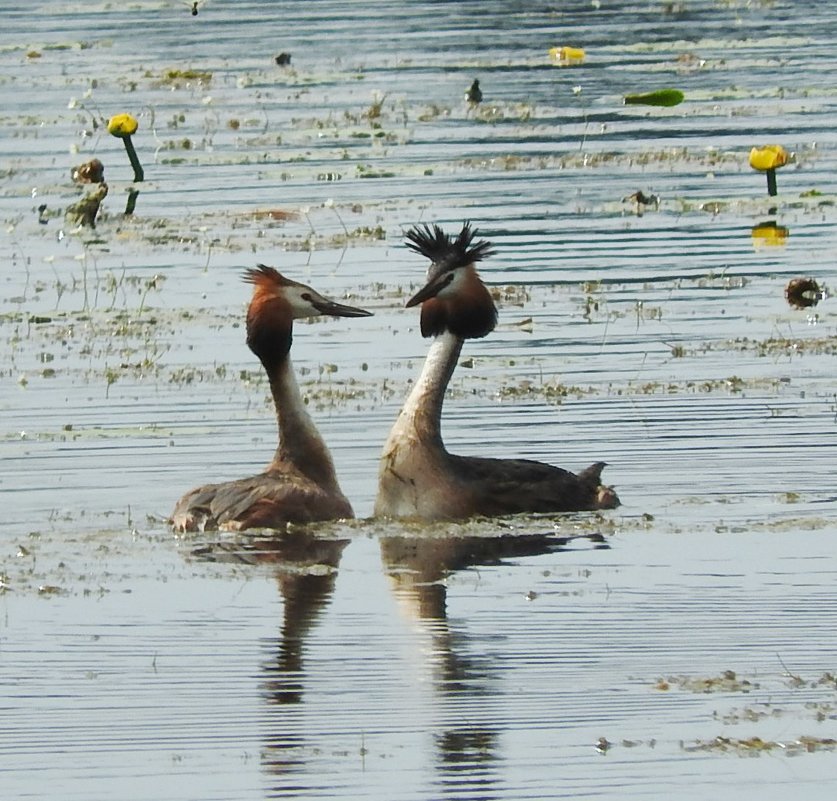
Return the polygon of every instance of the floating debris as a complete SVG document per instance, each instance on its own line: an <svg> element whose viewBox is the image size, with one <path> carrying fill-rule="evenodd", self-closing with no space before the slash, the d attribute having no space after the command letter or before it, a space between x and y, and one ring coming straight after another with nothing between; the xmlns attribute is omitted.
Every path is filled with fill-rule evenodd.
<svg viewBox="0 0 837 801"><path fill-rule="evenodd" d="M805 308L817 305L825 296L824 290L813 277L800 277L791 279L785 287L785 296L788 304L795 308Z"/></svg>
<svg viewBox="0 0 837 801"><path fill-rule="evenodd" d="M69 206L65 213L65 217L69 223L75 226L81 226L95 228L96 217L97 218L101 203L108 194L108 185L103 182L98 185L96 189L78 202Z"/></svg>
<svg viewBox="0 0 837 801"><path fill-rule="evenodd" d="M282 52L275 57L274 62L279 66L291 66L291 55L286 52Z"/></svg>
<svg viewBox="0 0 837 801"><path fill-rule="evenodd" d="M210 84L212 77L212 72L192 69L183 70L177 69L170 69L165 71L159 84L166 86L172 86L176 88L181 88L188 87L196 83L203 86Z"/></svg>
<svg viewBox="0 0 837 801"><path fill-rule="evenodd" d="M646 206L653 206L655 210L659 210L660 200L658 195L651 193L647 195L641 190L637 191L623 198L623 202L631 201L636 204L636 212L637 216L642 216Z"/></svg>
<svg viewBox="0 0 837 801"><path fill-rule="evenodd" d="M71 172L71 177L74 183L84 184L91 183L100 183L104 181L104 167L102 163L99 159L95 158L91 160L73 168Z"/></svg>
<svg viewBox="0 0 837 801"><path fill-rule="evenodd" d="M38 594L42 596L53 596L62 595L66 594L64 590L60 587L55 585L40 585L38 588Z"/></svg>
<svg viewBox="0 0 837 801"><path fill-rule="evenodd" d="M731 692L742 692L746 693L758 688L759 685L748 680L739 678L733 670L727 670L717 677L698 678L683 676L671 676L658 679L653 688L662 691L667 691L674 687L696 693Z"/></svg>
<svg viewBox="0 0 837 801"><path fill-rule="evenodd" d="M837 740L830 738L803 736L791 741L783 741L763 740L757 736L742 739L717 736L711 740L697 741L692 745L683 745L683 750L690 752L717 751L753 755L759 755L766 752L780 751L790 755L805 752L809 753L822 750L833 751L837 750Z"/></svg>
<svg viewBox="0 0 837 801"><path fill-rule="evenodd" d="M279 209L269 209L267 210L257 210L252 213L255 219L270 219L283 222L296 220L299 219L299 213L295 211Z"/></svg>

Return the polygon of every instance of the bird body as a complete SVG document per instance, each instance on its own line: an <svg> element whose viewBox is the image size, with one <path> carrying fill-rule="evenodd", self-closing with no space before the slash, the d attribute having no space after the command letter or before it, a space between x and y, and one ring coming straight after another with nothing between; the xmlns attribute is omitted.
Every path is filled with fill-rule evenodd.
<svg viewBox="0 0 837 801"><path fill-rule="evenodd" d="M465 97L469 104L473 106L477 105L483 101L483 94L481 90L479 81L478 79L474 79L471 85L465 93Z"/></svg>
<svg viewBox="0 0 837 801"><path fill-rule="evenodd" d="M494 302L475 269L475 262L492 254L490 243L483 241L473 244L474 233L466 223L456 240L449 237L437 226L416 228L407 233L408 247L432 259L426 285L407 302L408 307L421 304L421 330L424 337L434 337L420 376L392 428L383 450L379 470L379 485L375 508L376 515L431 520L467 518L476 515L496 516L526 512L562 512L612 508L620 504L615 492L600 482L604 462L596 462L578 474L534 460L457 456L446 451L441 434L441 414L445 391L454 371L465 340L486 336L496 325L497 313Z"/></svg>
<svg viewBox="0 0 837 801"><path fill-rule="evenodd" d="M179 531L226 529L239 530L255 527L280 527L289 522L308 522L353 517L353 508L340 489L329 451L308 412L299 390L290 358L293 320L322 315L356 317L370 315L365 310L330 301L309 287L286 278L272 268L261 265L247 272L244 279L254 285L254 293L247 314L247 344L262 363L268 376L279 428L279 443L272 461L265 471L252 477L198 487L179 500L171 517L172 526Z"/></svg>

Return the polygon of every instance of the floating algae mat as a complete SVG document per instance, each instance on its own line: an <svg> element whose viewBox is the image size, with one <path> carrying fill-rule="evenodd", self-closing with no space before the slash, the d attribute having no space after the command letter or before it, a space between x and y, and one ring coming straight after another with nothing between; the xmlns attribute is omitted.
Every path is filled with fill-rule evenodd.
<svg viewBox="0 0 837 801"><path fill-rule="evenodd" d="M560 15L505 3L396 5L201 3L130 3L56 4L6 13L0 34L2 279L0 286L3 530L0 534L0 671L4 697L0 783L9 798L483 798L634 797L758 799L786 790L825 800L834 784L835 520L834 253L837 248L837 140L832 86L835 9L779 4L785 30L776 27L776 3L563 4ZM602 515L532 516L429 526L371 520L380 449L427 352L416 311L403 306L424 281L426 265L403 247L403 230L426 221L456 232L468 219L498 252L481 270L501 313L492 335L466 343L445 402L444 437L452 453L539 459L576 470L600 459L624 506ZM165 521L177 498L192 486L255 474L271 460L277 438L267 379L243 340L248 289L240 274L262 262L341 301L375 311L370 319L296 325L292 352L299 385L360 519L308 529L172 536ZM748 161L751 150L779 144L789 154L774 197ZM107 124L122 113L137 120L131 141L144 181ZM688 102L625 107L624 97L673 86ZM549 49L582 48L585 56L557 70ZM73 175L96 160L94 187ZM483 100L469 104L464 94L477 79Z"/></svg>

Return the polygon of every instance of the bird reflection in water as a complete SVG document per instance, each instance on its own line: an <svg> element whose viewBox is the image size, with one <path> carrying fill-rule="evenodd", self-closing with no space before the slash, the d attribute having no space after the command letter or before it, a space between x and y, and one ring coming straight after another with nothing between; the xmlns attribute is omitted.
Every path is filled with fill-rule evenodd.
<svg viewBox="0 0 837 801"><path fill-rule="evenodd" d="M274 573L283 604L282 621L278 636L264 643L268 655L262 663L261 694L270 706L297 705L303 701L304 689L306 641L332 597L342 554L349 539L330 537L320 529L319 536L301 527L286 531L261 530L248 534L240 534L231 542L211 542L194 551L194 555L205 560L270 566ZM287 731L283 726L284 716L271 714L263 752L263 764L270 773L279 774L301 769L304 760L299 756L306 746L305 737L293 730L295 724L289 720Z"/></svg>
<svg viewBox="0 0 837 801"><path fill-rule="evenodd" d="M276 704L297 704L303 699L303 661L306 639L329 602L334 590L339 562L349 539L322 539L305 532L295 532L271 541L275 548L267 552L276 568L276 577L283 603L283 619L279 635L272 645L273 658L264 664L265 679L262 690L267 701Z"/></svg>
<svg viewBox="0 0 837 801"><path fill-rule="evenodd" d="M206 561L229 562L259 565L270 565L273 569L283 603L283 617L279 635L271 645L273 657L264 666L267 677L263 686L265 698L272 704L298 704L302 696L303 659L306 639L332 596L342 553L350 539L328 537L329 532L317 532L299 526L285 531L263 529L239 535L231 542L211 542L194 550L192 554Z"/></svg>
<svg viewBox="0 0 837 801"><path fill-rule="evenodd" d="M394 593L401 607L425 640L421 651L431 672L438 710L437 717L445 723L434 735L438 756L439 781L444 793L462 791L464 781L473 789L485 790L496 781L495 768L500 761L499 742L503 724L492 712L492 700L503 692L496 686L501 677L501 666L489 655L476 653L479 649L470 643L467 627L450 622L448 614L446 579L456 572L477 566L498 565L509 559L540 555L560 550L568 538L547 534L484 536L434 536L433 530L413 536L385 537L381 539L382 560ZM477 708L469 701L469 721L459 724L463 697L484 698Z"/></svg>

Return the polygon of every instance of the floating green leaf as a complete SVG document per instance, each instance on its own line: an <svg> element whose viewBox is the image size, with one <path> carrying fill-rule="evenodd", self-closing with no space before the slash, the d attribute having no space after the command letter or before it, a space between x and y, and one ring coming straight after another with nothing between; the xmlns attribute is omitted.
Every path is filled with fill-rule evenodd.
<svg viewBox="0 0 837 801"><path fill-rule="evenodd" d="M667 107L675 106L681 103L684 99L684 93L678 89L666 88L643 94L633 94L625 96L624 101L625 105L647 105Z"/></svg>

